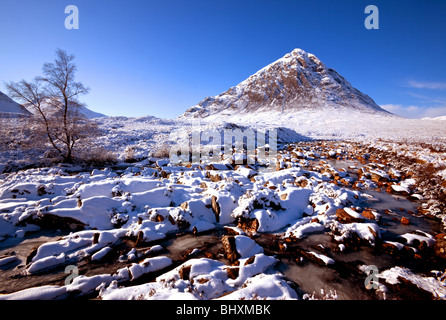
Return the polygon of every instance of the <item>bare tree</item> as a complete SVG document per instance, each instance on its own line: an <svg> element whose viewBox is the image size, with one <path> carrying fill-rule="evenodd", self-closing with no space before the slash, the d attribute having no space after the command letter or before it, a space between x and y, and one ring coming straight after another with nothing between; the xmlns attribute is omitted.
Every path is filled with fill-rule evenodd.
<svg viewBox="0 0 446 320"><path fill-rule="evenodd" d="M91 133L91 126L88 120L78 112L79 107L83 105L78 101L78 96L89 93L89 88L84 86L81 82L75 82L75 73L77 70L73 55L68 55L66 51L57 48L55 61L51 63L45 63L43 67L43 77L36 77L31 83L24 80L17 83L11 82L6 85L10 96L28 104L36 110L35 114L39 119L39 123L43 125L47 137L49 142L54 149L62 157L63 161L69 163L73 161L73 149L78 141L86 136L87 132Z"/></svg>
<svg viewBox="0 0 446 320"><path fill-rule="evenodd" d="M62 156L64 152L57 144L55 132L56 129L53 124L54 122L51 118L51 111L45 109L45 102L49 98L45 95L42 80L39 78L35 78L31 83L24 80L17 83L11 82L7 83L6 87L9 93L9 96L27 104L28 106L33 108L36 112L35 120L43 126L49 141L53 148Z"/></svg>

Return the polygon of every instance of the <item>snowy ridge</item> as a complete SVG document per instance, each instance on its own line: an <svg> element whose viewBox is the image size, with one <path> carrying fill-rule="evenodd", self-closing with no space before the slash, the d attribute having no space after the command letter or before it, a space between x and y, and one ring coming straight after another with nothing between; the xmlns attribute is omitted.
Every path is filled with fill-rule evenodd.
<svg viewBox="0 0 446 320"><path fill-rule="evenodd" d="M104 117L107 116L101 113L96 112L84 106L81 106L77 108L78 112L85 116L87 119L91 119Z"/></svg>
<svg viewBox="0 0 446 320"><path fill-rule="evenodd" d="M81 115L85 116L87 119L91 119L105 117L106 115L94 111L82 105L80 105L73 108L74 109ZM59 103L57 99L47 98L42 104L41 106L44 111L49 113L56 112L57 109L58 108L54 106L59 104ZM38 112L37 111L33 106L28 103L27 102L24 106L30 114L35 114Z"/></svg>
<svg viewBox="0 0 446 320"><path fill-rule="evenodd" d="M420 119L423 120L432 120L439 121L444 120L442 121L446 120L446 116L440 116L436 117L427 117Z"/></svg>
<svg viewBox="0 0 446 320"><path fill-rule="evenodd" d="M13 117L26 116L30 116L31 114L26 108L19 104L14 101L5 94L0 91L0 117Z"/></svg>
<svg viewBox="0 0 446 320"><path fill-rule="evenodd" d="M0 118L7 118L25 116L30 116L38 111L28 103L22 105L16 102L9 97L7 95L0 91ZM106 115L94 111L84 106L79 106L75 108L78 112L87 118L90 119L105 117ZM51 105L55 103L52 99L48 99L48 101L45 101L42 106L43 110L46 110L52 108Z"/></svg>
<svg viewBox="0 0 446 320"><path fill-rule="evenodd" d="M304 110L322 110L326 108L332 108L340 110L353 110L375 114L383 114L387 115L391 114L379 107L372 99L355 88L344 78L333 69L328 68L314 55L299 49L295 50L260 70L238 85L215 97L209 97L187 110L180 118L205 118L215 115L229 117L262 112L275 111L277 117Z"/></svg>
<svg viewBox="0 0 446 320"><path fill-rule="evenodd" d="M446 133L446 128L441 121L422 121L418 119L410 119L384 114L366 114L360 111L344 111L333 108L332 109L312 111L306 110L287 115L279 116L275 111L252 114L246 114L235 117L221 119L218 114L202 119L162 119L150 116L138 118L118 117L102 117L94 120L105 134L96 140L97 143L117 153L120 160L124 160L125 155L130 149L136 158L146 158L150 156L151 151L166 144L170 147L180 142L185 133L195 131L215 130L220 131L226 128L234 127L243 130L249 128L260 130L276 128L279 146L285 143L315 139L350 139L362 141L373 141L377 139L389 139L393 141L405 140L412 141L442 141Z"/></svg>

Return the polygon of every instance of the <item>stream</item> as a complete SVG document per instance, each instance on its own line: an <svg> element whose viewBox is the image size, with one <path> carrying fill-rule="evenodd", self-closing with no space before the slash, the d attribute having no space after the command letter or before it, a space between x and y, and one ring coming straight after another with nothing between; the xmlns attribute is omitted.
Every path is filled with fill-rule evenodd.
<svg viewBox="0 0 446 320"><path fill-rule="evenodd" d="M293 285L299 295L312 294L318 298L334 297L338 299L353 300L365 300L377 298L371 291L366 289L364 283L367 274L357 272L357 265L374 265L380 270L404 264L405 262L385 253L378 253L375 248L363 246L358 250L343 252L336 250L337 244L333 243L333 238L326 229L325 232L311 234L293 244L303 250L325 252L337 262L334 266L322 266L309 262L299 263L292 254L276 255L279 262L276 267ZM24 276L26 258L33 249L46 242L54 241L69 233L51 230L41 230L21 238L8 238L0 243L0 255L5 255L13 251L17 257L16 261L0 267L0 293L11 293L22 289L49 284L63 285L68 275L65 271L65 266L58 267L46 273ZM379 224L382 240L394 241L399 235L417 230L433 233L441 233L443 229L440 223L416 214L419 203L409 200L405 197L375 190L360 190L371 197L357 204L362 208L371 208L381 214L381 220ZM174 262L172 268L191 258L210 257L228 263L222 252L221 236L225 234L224 228L219 228L196 235L189 233L171 235L150 245L159 244L165 249L160 254L170 257ZM116 248L115 259L95 264L84 259L78 263L79 274L89 276L106 273L110 275L130 262L119 262L116 258L121 254L127 252L135 245L131 240L120 243ZM257 234L254 238L265 250L265 254L276 254L270 249L271 239L279 239L281 234ZM352 160L328 160L329 164L338 169L356 165ZM423 271L429 270L430 266L421 267L409 261L410 265ZM400 222L402 217L408 218L411 224L405 225ZM155 275L151 275L139 281L150 281ZM150 247L137 249L140 253ZM356 174L350 170L351 177Z"/></svg>

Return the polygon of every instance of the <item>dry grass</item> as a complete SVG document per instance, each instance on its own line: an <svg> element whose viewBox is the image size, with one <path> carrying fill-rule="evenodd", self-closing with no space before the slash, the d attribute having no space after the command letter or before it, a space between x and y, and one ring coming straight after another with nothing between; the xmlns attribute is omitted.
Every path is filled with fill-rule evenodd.
<svg viewBox="0 0 446 320"><path fill-rule="evenodd" d="M171 146L166 143L164 143L160 145L153 148L150 154L151 157L158 158L169 158L170 154L170 150Z"/></svg>
<svg viewBox="0 0 446 320"><path fill-rule="evenodd" d="M115 153L103 147L92 147L84 149L79 149L75 156L75 162L85 164L91 166L103 166L113 164L117 162L117 157Z"/></svg>

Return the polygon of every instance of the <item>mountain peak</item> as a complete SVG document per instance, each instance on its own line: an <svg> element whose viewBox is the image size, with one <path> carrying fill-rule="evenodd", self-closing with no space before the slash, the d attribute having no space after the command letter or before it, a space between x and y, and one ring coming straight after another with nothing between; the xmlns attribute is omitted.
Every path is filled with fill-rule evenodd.
<svg viewBox="0 0 446 320"><path fill-rule="evenodd" d="M333 69L329 68L314 55L296 47L296 49L261 69L236 86L217 96L207 98L185 112L181 117L188 118L203 118L214 115L223 116L233 116L239 114L244 114L274 111L280 113L287 113L315 109L323 109L329 107L340 109L353 109L364 112L373 113L388 113L377 105L370 97L356 89L344 78Z"/></svg>

